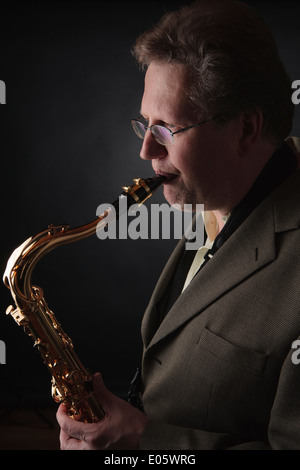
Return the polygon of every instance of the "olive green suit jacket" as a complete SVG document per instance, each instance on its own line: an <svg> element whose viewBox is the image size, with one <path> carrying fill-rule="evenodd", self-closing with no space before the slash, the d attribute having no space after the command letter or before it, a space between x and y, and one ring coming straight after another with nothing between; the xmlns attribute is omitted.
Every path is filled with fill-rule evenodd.
<svg viewBox="0 0 300 470"><path fill-rule="evenodd" d="M145 314L142 325L142 335L144 346L142 369L142 400L145 412L150 420L142 436L140 449L300 449L300 364L294 363L296 341L300 336L300 169L267 196L195 277L160 324L159 319L158 304L168 286L183 249L185 240L180 241L162 273Z"/></svg>

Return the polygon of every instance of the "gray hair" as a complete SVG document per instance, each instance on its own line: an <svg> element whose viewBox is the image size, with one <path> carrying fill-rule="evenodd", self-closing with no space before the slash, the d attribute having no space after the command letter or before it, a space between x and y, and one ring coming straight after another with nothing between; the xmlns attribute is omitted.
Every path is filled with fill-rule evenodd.
<svg viewBox="0 0 300 470"><path fill-rule="evenodd" d="M264 122L263 133L266 138L276 143L287 137L291 131L294 108L291 99L291 81L279 57L276 42L263 19L248 5L236 0L199 0L189 6L184 6L178 11L168 13L150 30L142 34L135 43L133 53L139 63L144 70L154 61L182 64L187 68L190 78L187 96L199 115L210 117L218 115L220 122L226 122L244 112L253 112L259 109L263 112Z"/></svg>

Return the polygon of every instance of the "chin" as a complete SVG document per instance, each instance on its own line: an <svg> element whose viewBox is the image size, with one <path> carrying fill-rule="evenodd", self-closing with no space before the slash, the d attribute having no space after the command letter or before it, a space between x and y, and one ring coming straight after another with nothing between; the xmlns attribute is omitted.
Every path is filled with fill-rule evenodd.
<svg viewBox="0 0 300 470"><path fill-rule="evenodd" d="M179 196L178 191L171 190L168 186L164 186L163 194L167 202L172 206L176 204L179 204L181 207L181 204Z"/></svg>
<svg viewBox="0 0 300 470"><path fill-rule="evenodd" d="M173 189L168 186L164 188L164 196L168 203L172 206L179 206L182 211L185 209L183 205L187 205L192 206L193 213L196 209L196 204L202 204L202 202L198 201L197 198L194 193L186 188L177 189L177 190Z"/></svg>

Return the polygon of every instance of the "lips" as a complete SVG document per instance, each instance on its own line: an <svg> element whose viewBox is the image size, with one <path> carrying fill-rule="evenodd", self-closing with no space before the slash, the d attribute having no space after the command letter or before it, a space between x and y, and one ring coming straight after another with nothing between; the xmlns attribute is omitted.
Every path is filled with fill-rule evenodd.
<svg viewBox="0 0 300 470"><path fill-rule="evenodd" d="M174 180L175 178L179 176L178 174L170 173L158 170L156 172L157 175L161 175L166 177L166 182L165 180L164 184L167 184Z"/></svg>

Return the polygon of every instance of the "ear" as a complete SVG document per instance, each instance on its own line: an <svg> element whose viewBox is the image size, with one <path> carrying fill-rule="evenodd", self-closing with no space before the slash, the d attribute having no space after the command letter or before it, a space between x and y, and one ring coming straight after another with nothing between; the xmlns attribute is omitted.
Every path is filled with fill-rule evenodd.
<svg viewBox="0 0 300 470"><path fill-rule="evenodd" d="M255 110L257 111L251 112L243 112L240 117L241 121L241 130L239 142L239 155L242 156L246 154L250 151L252 147L257 141L261 136L263 125L263 115L260 109Z"/></svg>

